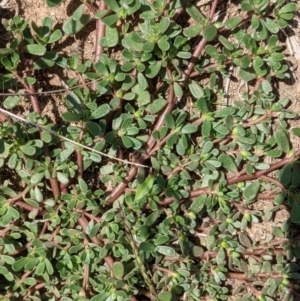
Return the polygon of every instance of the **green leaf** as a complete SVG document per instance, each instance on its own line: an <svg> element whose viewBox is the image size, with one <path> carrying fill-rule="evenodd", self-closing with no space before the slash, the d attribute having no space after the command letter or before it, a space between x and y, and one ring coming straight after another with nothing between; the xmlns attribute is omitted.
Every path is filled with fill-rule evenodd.
<svg viewBox="0 0 300 301"><path fill-rule="evenodd" d="M48 44L52 44L52 43L56 42L61 39L62 35L62 32L58 29L56 29L50 36L48 41L47 42Z"/></svg>
<svg viewBox="0 0 300 301"><path fill-rule="evenodd" d="M144 182L139 185L136 191L134 202L135 200L135 202L145 197L150 191L152 187L155 180L155 176L153 175L149 176Z"/></svg>
<svg viewBox="0 0 300 301"><path fill-rule="evenodd" d="M44 177L44 173L36 173L34 174L33 174L30 180L30 181L32 184L36 184L40 182L41 182L41 181Z"/></svg>
<svg viewBox="0 0 300 301"><path fill-rule="evenodd" d="M276 62L278 62L282 61L285 57L286 56L282 53L279 53L275 52L271 54L271 59Z"/></svg>
<svg viewBox="0 0 300 301"><path fill-rule="evenodd" d="M55 62L51 60L45 58L45 56L43 57L41 57L34 61L34 62L33 66L35 70L37 70L49 68L54 66Z"/></svg>
<svg viewBox="0 0 300 301"><path fill-rule="evenodd" d="M85 6L86 5L82 4L74 11L72 16L73 20L77 21L81 18L84 11Z"/></svg>
<svg viewBox="0 0 300 301"><path fill-rule="evenodd" d="M241 7L243 11L252 11L253 10L253 6L249 3L245 2L242 2Z"/></svg>
<svg viewBox="0 0 300 301"><path fill-rule="evenodd" d="M72 148L68 148L60 152L57 158L58 158L60 162L63 162L67 160L74 151L76 149Z"/></svg>
<svg viewBox="0 0 300 301"><path fill-rule="evenodd" d="M300 128L292 128L291 130L293 134L300 137Z"/></svg>
<svg viewBox="0 0 300 301"><path fill-rule="evenodd" d="M139 72L138 75L138 83L142 91L143 90L144 90L148 88L148 85L149 87L146 77L142 74L144 73Z"/></svg>
<svg viewBox="0 0 300 301"><path fill-rule="evenodd" d="M69 183L69 179L67 175L66 175L61 172L57 172L57 178L59 182L63 184L67 184Z"/></svg>
<svg viewBox="0 0 300 301"><path fill-rule="evenodd" d="M146 218L145 224L146 226L151 227L152 225L156 223L162 212L162 210L158 210L153 212Z"/></svg>
<svg viewBox="0 0 300 301"><path fill-rule="evenodd" d="M109 105L107 104L103 104L99 106L96 110L92 111L92 113L90 119L99 119L107 115L110 111L111 110Z"/></svg>
<svg viewBox="0 0 300 301"><path fill-rule="evenodd" d="M271 93L273 89L272 88L271 83L270 85L269 81L265 80L264 79L261 85L262 85L262 88L265 94L267 94Z"/></svg>
<svg viewBox="0 0 300 301"><path fill-rule="evenodd" d="M284 165L280 173L279 179L280 183L284 185L285 186L289 186L292 180L292 174L293 164L291 163L287 163L289 164Z"/></svg>
<svg viewBox="0 0 300 301"><path fill-rule="evenodd" d="M192 55L191 52L185 51L181 51L177 52L177 57L184 59L190 59Z"/></svg>
<svg viewBox="0 0 300 301"><path fill-rule="evenodd" d="M21 97L19 96L10 96L6 97L3 103L4 107L9 110L13 108L18 104L21 99Z"/></svg>
<svg viewBox="0 0 300 301"><path fill-rule="evenodd" d="M48 275L52 275L54 272L51 262L50 263L49 259L45 258L46 272L47 270Z"/></svg>
<svg viewBox="0 0 300 301"><path fill-rule="evenodd" d="M29 44L25 46L24 49L27 52L34 55L41 56L45 54L46 52L46 47L42 45L38 44Z"/></svg>
<svg viewBox="0 0 300 301"><path fill-rule="evenodd" d="M257 15L253 14L252 17L251 21L251 25L253 29L257 29L259 27L260 23L260 21Z"/></svg>
<svg viewBox="0 0 300 301"><path fill-rule="evenodd" d="M148 109L151 114L156 114L164 108L167 103L168 102L164 99L162 98L158 98L160 99L157 99L152 102L148 105Z"/></svg>
<svg viewBox="0 0 300 301"><path fill-rule="evenodd" d="M239 232L238 237L239 237L239 241L240 241L242 245L248 248L252 247L252 243L250 239L246 233L244 232Z"/></svg>
<svg viewBox="0 0 300 301"><path fill-rule="evenodd" d="M211 120L205 119L202 125L201 129L201 133L203 137L209 137L211 133L212 126L212 122L210 121Z"/></svg>
<svg viewBox="0 0 300 301"><path fill-rule="evenodd" d="M162 245L169 241L169 237L165 235L162 235L158 236L154 241L154 243L156 246L161 245Z"/></svg>
<svg viewBox="0 0 300 301"><path fill-rule="evenodd" d="M8 167L11 169L15 169L16 166L18 161L18 157L16 153L15 153L11 155L8 162Z"/></svg>
<svg viewBox="0 0 300 301"><path fill-rule="evenodd" d="M90 153L89 154L89 159L96 163L100 163L102 160L102 158L99 154L92 152Z"/></svg>
<svg viewBox="0 0 300 301"><path fill-rule="evenodd" d="M199 98L203 97L204 95L203 89L196 81L192 80L191 81L188 86L189 86L189 89L191 93L194 97L198 99Z"/></svg>
<svg viewBox="0 0 300 301"><path fill-rule="evenodd" d="M289 3L287 4L280 9L279 12L280 16L282 14L293 12L295 12L297 9L297 4L295 3Z"/></svg>
<svg viewBox="0 0 300 301"><path fill-rule="evenodd" d="M80 188L83 193L87 193L88 189L88 186L85 181L81 178L80 179L79 177L78 182Z"/></svg>
<svg viewBox="0 0 300 301"><path fill-rule="evenodd" d="M240 63L239 65L240 67L245 69L246 67L247 69L252 61L252 58L248 55L246 55L244 56L240 59Z"/></svg>
<svg viewBox="0 0 300 301"><path fill-rule="evenodd" d="M172 299L172 293L168 291L161 291L158 295L158 297L159 301L171 301Z"/></svg>
<svg viewBox="0 0 300 301"><path fill-rule="evenodd" d="M228 50L233 51L234 49L234 47L232 43L227 39L224 36L220 35L219 35L218 39L221 44L222 42L223 46L225 46Z"/></svg>
<svg viewBox="0 0 300 301"><path fill-rule="evenodd" d="M29 261L30 260L26 257L22 257L24 258L21 258L15 261L13 265L12 264L12 269L17 272L17 271L21 271L24 267Z"/></svg>
<svg viewBox="0 0 300 301"><path fill-rule="evenodd" d="M207 195L203 193L194 200L189 209L190 210L195 213L197 214L198 213L201 211L205 204L207 199Z"/></svg>
<svg viewBox="0 0 300 301"><path fill-rule="evenodd" d="M274 134L275 139L279 147L283 152L288 153L290 150L290 144L289 139L285 131L282 127L278 127Z"/></svg>
<svg viewBox="0 0 300 301"><path fill-rule="evenodd" d="M0 75L0 85L2 88L3 89L7 89L13 87L16 82L17 81L13 78L13 74L5 74L4 76Z"/></svg>
<svg viewBox="0 0 300 301"><path fill-rule="evenodd" d="M87 129L92 136L96 137L102 134L102 130L99 124L95 122L91 121L88 121L86 124Z"/></svg>
<svg viewBox="0 0 300 301"><path fill-rule="evenodd" d="M170 44L167 37L163 36L162 38L158 40L158 45L161 50L167 52L169 50L170 46Z"/></svg>
<svg viewBox="0 0 300 301"><path fill-rule="evenodd" d="M63 25L62 28L65 34L69 35L73 35L77 33L89 22L90 18L90 16L88 15L82 15L80 19L79 20L75 20L72 18L68 19Z"/></svg>
<svg viewBox="0 0 300 301"><path fill-rule="evenodd" d="M105 293L101 292L101 293L96 295L91 298L91 301L104 301L108 299L112 299L110 298L108 298L108 293ZM68 299L67 301L69 301Z"/></svg>
<svg viewBox="0 0 300 301"><path fill-rule="evenodd" d="M115 277L115 278L120 280L123 279L124 273L124 267L123 263L119 262L115 262L112 267L113 273Z"/></svg>
<svg viewBox="0 0 300 301"><path fill-rule="evenodd" d="M167 127L171 129L175 129L175 122L173 117L172 114L168 113L165 116L165 123Z"/></svg>
<svg viewBox="0 0 300 301"><path fill-rule="evenodd" d="M145 75L149 78L153 78L157 76L161 68L161 63L162 62L158 61L154 64L151 64L147 67L145 71Z"/></svg>
<svg viewBox="0 0 300 301"><path fill-rule="evenodd" d="M145 90L147 91L141 91L136 95L138 95L137 100L139 106L143 106L148 104L148 102L149 104L151 100L151 96L149 92L149 91Z"/></svg>
<svg viewBox="0 0 300 301"><path fill-rule="evenodd" d="M148 10L150 11L146 11L142 12L141 17L146 20L155 19L153 18L159 17L160 13L161 12L155 12L157 11Z"/></svg>
<svg viewBox="0 0 300 301"><path fill-rule="evenodd" d="M1 261L2 261L8 264L9 265L13 265L15 263L15 259L13 257L6 255L2 255L4 254L0 255Z"/></svg>
<svg viewBox="0 0 300 301"><path fill-rule="evenodd" d="M33 146L29 145L24 145L20 147L20 149L25 155L32 156L36 153L36 149Z"/></svg>
<svg viewBox="0 0 300 301"><path fill-rule="evenodd" d="M210 152L211 152L212 148L213 150L214 144L210 141L206 141L208 142L205 142L204 146L203 144L202 154L206 154Z"/></svg>
<svg viewBox="0 0 300 301"><path fill-rule="evenodd" d="M253 62L253 68L255 71L257 75L262 76L266 75L268 71L265 65L263 60L259 57L256 57Z"/></svg>
<svg viewBox="0 0 300 301"><path fill-rule="evenodd" d="M24 279L23 282L25 284L29 286L33 286L37 284L35 283L37 283L35 278L31 277L28 277Z"/></svg>
<svg viewBox="0 0 300 301"><path fill-rule="evenodd" d="M199 23L203 23L205 22L205 18L197 7L191 4L188 4L186 8L186 11L190 16L191 17L196 21Z"/></svg>
<svg viewBox="0 0 300 301"><path fill-rule="evenodd" d="M242 21L242 17L238 16L231 18L227 20L226 20L225 24L225 28L229 29L229 30L234 28Z"/></svg>
<svg viewBox="0 0 300 301"><path fill-rule="evenodd" d="M271 150L264 152L265 155L269 157L276 158L280 157L282 155L282 151L278 149L273 149L275 150Z"/></svg>
<svg viewBox="0 0 300 301"><path fill-rule="evenodd" d="M147 242L143 242L139 245L139 249L145 252L150 252L154 251L155 248L153 244Z"/></svg>
<svg viewBox="0 0 300 301"><path fill-rule="evenodd" d="M199 24L194 24L196 25L193 25L184 29L183 32L184 36L185 36L190 39L195 37L199 35L203 28L203 25Z"/></svg>
<svg viewBox="0 0 300 301"><path fill-rule="evenodd" d="M187 124L181 129L181 133L185 134L189 134L197 132L197 128L198 129L196 125L192 124Z"/></svg>
<svg viewBox="0 0 300 301"><path fill-rule="evenodd" d="M38 202L42 202L44 198L42 192L37 185L34 189L35 200Z"/></svg>
<svg viewBox="0 0 300 301"><path fill-rule="evenodd" d="M285 235L284 234L280 228L276 227L274 227L272 231L272 232L275 237L284 238Z"/></svg>
<svg viewBox="0 0 300 301"><path fill-rule="evenodd" d="M174 91L175 95L177 98L181 98L183 95L183 91L180 85L176 82L174 82Z"/></svg>
<svg viewBox="0 0 300 301"><path fill-rule="evenodd" d="M42 275L45 271L45 265L46 267L45 261L40 261L36 267L35 272L36 275Z"/></svg>
<svg viewBox="0 0 300 301"><path fill-rule="evenodd" d="M60 4L64 1L66 0L46 0L46 4L50 7L54 7L59 5Z"/></svg>
<svg viewBox="0 0 300 301"><path fill-rule="evenodd" d="M146 41L143 46L143 51L150 53L152 52L155 46L155 43L152 41Z"/></svg>
<svg viewBox="0 0 300 301"><path fill-rule="evenodd" d="M119 8L119 6L117 2L118 1L112 0L104 0L104 1L106 4L112 11L117 12L118 12Z"/></svg>
<svg viewBox="0 0 300 301"><path fill-rule="evenodd" d="M112 26L117 23L120 18L117 14L112 14L114 15L110 15L102 19L102 22L107 26Z"/></svg>
<svg viewBox="0 0 300 301"><path fill-rule="evenodd" d="M161 254L162 254L166 256L171 256L169 257L175 256L176 253L174 249L170 247L166 246L157 246L157 251Z"/></svg>
<svg viewBox="0 0 300 301"><path fill-rule="evenodd" d="M286 192L282 192L276 196L274 200L274 204L276 205L280 205L283 204L284 200L285 200L287 195Z"/></svg>
<svg viewBox="0 0 300 301"><path fill-rule="evenodd" d="M272 33L277 33L279 32L279 28L278 24L271 19L269 18L265 18L264 23L267 29Z"/></svg>
<svg viewBox="0 0 300 301"><path fill-rule="evenodd" d="M292 206L291 215L291 222L298 224L300 224L300 203L296 202L294 202Z"/></svg>
<svg viewBox="0 0 300 301"><path fill-rule="evenodd" d="M230 155L225 154L221 154L218 158L218 159L221 163L224 168L233 172L235 172L237 171L237 167L233 159Z"/></svg>
<svg viewBox="0 0 300 301"><path fill-rule="evenodd" d="M106 16L109 12L108 10L102 10L100 11L99 11L93 16L97 19L101 19Z"/></svg>
<svg viewBox="0 0 300 301"><path fill-rule="evenodd" d="M254 71L251 70L253 69L248 68L244 69L240 68L239 73L239 74L244 81L247 82L254 80L256 77L256 75Z"/></svg>
<svg viewBox="0 0 300 301"><path fill-rule="evenodd" d="M105 39L107 47L112 48L110 47L114 47L118 44L119 40L119 34L117 28L113 27L106 27L106 32Z"/></svg>
<svg viewBox="0 0 300 301"><path fill-rule="evenodd" d="M65 112L61 114L61 116L63 119L64 120L68 122L80 121L81 120L81 116L79 114L71 112Z"/></svg>
<svg viewBox="0 0 300 301"><path fill-rule="evenodd" d="M217 28L213 25L208 25L204 28L203 32L203 36L205 39L205 40L209 42L214 40L217 35Z"/></svg>
<svg viewBox="0 0 300 301"><path fill-rule="evenodd" d="M250 201L254 200L256 196L259 191L260 187L260 183L257 181L253 183L252 183L245 188L243 192L243 197L245 198L247 202Z"/></svg>

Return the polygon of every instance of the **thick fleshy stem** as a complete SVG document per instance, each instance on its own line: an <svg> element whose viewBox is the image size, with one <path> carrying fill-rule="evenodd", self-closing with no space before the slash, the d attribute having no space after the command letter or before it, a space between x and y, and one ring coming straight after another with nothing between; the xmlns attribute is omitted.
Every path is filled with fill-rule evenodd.
<svg viewBox="0 0 300 301"><path fill-rule="evenodd" d="M94 63L99 61L101 54L102 54L104 49L103 48L100 44L100 39L104 37L106 28L105 24L99 19L96 24L96 29L95 46ZM106 9L106 5L104 1L102 0L99 1L99 6L98 11L102 11ZM91 85L91 88L94 92L96 89L96 81L93 81Z"/></svg>
<svg viewBox="0 0 300 301"><path fill-rule="evenodd" d="M40 107L38 102L36 93L35 89L33 85L27 85L23 79L19 74L15 73L14 75L18 81L19 81L26 90L26 92L32 93L30 96L31 103L34 111L38 112L40 115L41 113ZM59 198L61 194L60 188L58 183L57 179L53 178L50 178L49 180L52 191L55 198ZM46 148L45 151L45 157L50 157L48 148Z"/></svg>

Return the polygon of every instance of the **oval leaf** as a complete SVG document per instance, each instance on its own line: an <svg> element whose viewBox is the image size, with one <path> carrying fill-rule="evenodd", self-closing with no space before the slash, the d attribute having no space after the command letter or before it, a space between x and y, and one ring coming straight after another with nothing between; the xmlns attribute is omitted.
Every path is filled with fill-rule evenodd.
<svg viewBox="0 0 300 301"><path fill-rule="evenodd" d="M165 256L169 256L171 257L176 255L174 254L176 254L174 249L170 247L166 246L158 246L157 248L159 253L165 255Z"/></svg>
<svg viewBox="0 0 300 301"><path fill-rule="evenodd" d="M288 153L290 150L290 143L287 135L285 131L280 127L276 130L276 131L274 135L276 141L280 149L286 153Z"/></svg>
<svg viewBox="0 0 300 301"><path fill-rule="evenodd" d="M46 52L46 47L42 45L38 44L29 44L25 46L25 51L26 51L31 54L35 55L40 56L44 55Z"/></svg>
<svg viewBox="0 0 300 301"><path fill-rule="evenodd" d="M208 25L204 28L203 33L203 35L206 40L209 41L213 41L215 38L217 34L217 28L213 25Z"/></svg>
<svg viewBox="0 0 300 301"><path fill-rule="evenodd" d="M149 177L143 182L143 183L139 185L136 191L135 197L135 201L139 200L146 196L150 191L153 185L155 178L155 176L153 175Z"/></svg>
<svg viewBox="0 0 300 301"><path fill-rule="evenodd" d="M226 154L221 154L218 159L219 159L219 160L224 168L233 172L235 172L237 171L237 167L232 157Z"/></svg>
<svg viewBox="0 0 300 301"><path fill-rule="evenodd" d="M248 201L252 201L256 196L260 188L260 183L258 182L254 182L249 185L244 189L243 194L244 198Z"/></svg>
<svg viewBox="0 0 300 301"><path fill-rule="evenodd" d="M114 274L115 278L121 280L123 278L124 274L124 265L120 262L115 262L113 265L112 269Z"/></svg>

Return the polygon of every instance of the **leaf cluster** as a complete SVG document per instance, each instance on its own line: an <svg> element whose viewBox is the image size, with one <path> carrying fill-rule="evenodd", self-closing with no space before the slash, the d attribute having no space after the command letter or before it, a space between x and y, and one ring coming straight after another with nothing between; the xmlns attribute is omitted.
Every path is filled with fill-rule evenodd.
<svg viewBox="0 0 300 301"><path fill-rule="evenodd" d="M93 301L158 300L226 300L233 296L238 300L297 300L300 293L300 244L293 237L292 226L300 223L300 193L299 150L294 148L290 138L300 135L300 128L290 128L290 121L298 116L289 110L290 99L278 95L273 83L290 76L283 44L278 35L286 27L296 11L296 4L283 0L244 0L236 7L241 15L214 21L217 6L211 5L211 15L207 16L202 9L193 4L180 1L104 0L102 10L97 10L94 1L83 1L61 27L56 29L50 16L43 19L40 25L17 16L3 22L12 39L6 47L0 49L0 85L3 90L15 89L18 94L5 97L2 107L13 112L25 101L30 101L32 109L24 121L5 119L0 125L0 169L11 176L0 185L0 297L4 300L89 300ZM76 76L66 80L67 89L60 99L65 109L55 124L42 115L35 90L39 71L52 72L58 67L72 71ZM78 54L66 55L52 50L67 36L82 32L93 18L105 29L95 50L99 58L83 60ZM265 238L256 242L251 235L251 228L269 221L284 208L291 208L291 215L281 226L275 225ZM239 80L247 83L252 88L228 104L223 86L233 67ZM58 6L64 0L46 0L48 7ZM259 206L259 200L269 200L264 209Z"/></svg>

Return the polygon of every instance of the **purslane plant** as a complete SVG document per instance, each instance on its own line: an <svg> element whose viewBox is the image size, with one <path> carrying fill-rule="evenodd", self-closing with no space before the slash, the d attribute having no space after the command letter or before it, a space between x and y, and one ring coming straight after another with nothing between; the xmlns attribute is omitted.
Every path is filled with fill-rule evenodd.
<svg viewBox="0 0 300 301"><path fill-rule="evenodd" d="M290 100L275 93L273 82L290 76L283 45L278 36L292 18L297 6L284 0L268 1L243 0L238 6L239 16L229 17L226 21L214 20L220 4L212 0L209 15L189 1L100 0L98 4L85 0L59 29L53 29L53 20L48 16L39 24L17 16L2 22L12 37L7 47L0 49L0 86L4 91L3 108L0 112L0 162L2 183L0 187L0 300L93 300L228 300L231 296L238 300L298 300L300 292L299 272L300 246L293 236L292 226L299 223L300 151L293 148L291 135L300 136L300 128L290 128L289 122L298 116L288 110ZM53 72L53 66L71 70L79 76L65 80L68 88L58 91L66 108L53 125L46 115L42 117L38 99L50 91L36 92L37 71ZM92 19L96 19L96 46L94 59L82 61L77 54L66 57L52 50L65 36L77 34ZM276 226L266 238L256 243L249 236L249 229L262 221L267 222L282 208L291 208L291 215L280 228ZM237 68L239 80L248 83L251 89L225 106L224 77L230 77L231 68ZM32 110L23 122L13 115L23 99L30 100ZM258 209L258 200L270 200L264 211ZM48 6L55 7L64 1L45 0Z"/></svg>

